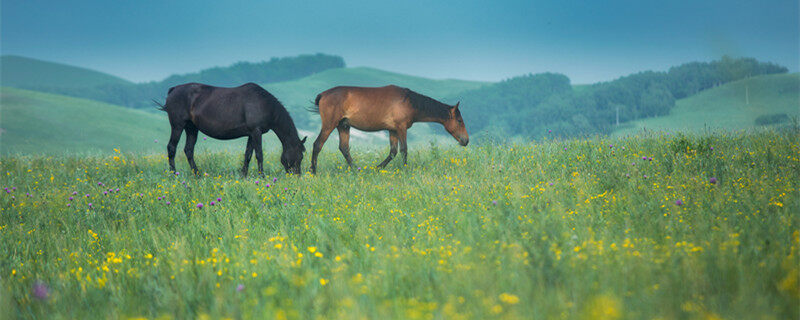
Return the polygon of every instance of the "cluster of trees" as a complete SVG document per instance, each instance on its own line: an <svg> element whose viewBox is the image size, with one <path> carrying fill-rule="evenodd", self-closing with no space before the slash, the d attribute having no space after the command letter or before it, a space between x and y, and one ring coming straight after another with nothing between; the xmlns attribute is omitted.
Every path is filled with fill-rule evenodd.
<svg viewBox="0 0 800 320"><path fill-rule="evenodd" d="M666 72L646 71L589 86L573 88L565 75L549 73L521 76L459 94L465 107L462 112L471 131L483 134L489 137L519 135L538 137L552 131L563 136L578 136L597 133L609 133L617 122L622 123L642 118L667 115L677 100L718 85L752 76L788 72L787 68L770 63L763 63L751 58L724 58L710 62L693 62L671 68Z"/></svg>
<svg viewBox="0 0 800 320"><path fill-rule="evenodd" d="M189 82L196 82L219 86L235 86L250 82L262 84L297 79L330 69L345 67L344 59L338 56L321 54L279 58L274 58L270 60L256 63L246 62L239 62L227 67L216 67L189 74L171 76L162 81L157 81L142 83L110 83L97 86L80 88L61 88L57 87L39 88L31 88L60 94L96 100L133 108L153 108L152 99L163 99L170 87Z"/></svg>

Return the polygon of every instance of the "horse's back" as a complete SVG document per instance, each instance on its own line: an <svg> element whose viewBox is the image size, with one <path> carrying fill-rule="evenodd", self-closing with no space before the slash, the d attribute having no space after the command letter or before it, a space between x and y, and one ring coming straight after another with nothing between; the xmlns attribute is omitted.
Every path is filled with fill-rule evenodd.
<svg viewBox="0 0 800 320"><path fill-rule="evenodd" d="M337 122L343 119L347 119L350 125L361 130L370 131L389 129L393 129L400 123L406 122L410 111L406 102L404 93L406 89L392 85L381 87L364 87L346 86L334 87L320 94L319 109L321 117L330 121Z"/></svg>
<svg viewBox="0 0 800 320"><path fill-rule="evenodd" d="M174 87L169 94L168 103L171 99L181 105L179 114L185 113L192 124L209 136L220 139L228 139L243 136L255 128L266 127L277 111L285 110L278 100L270 93L255 83L247 83L237 87L218 87L196 83L190 83Z"/></svg>

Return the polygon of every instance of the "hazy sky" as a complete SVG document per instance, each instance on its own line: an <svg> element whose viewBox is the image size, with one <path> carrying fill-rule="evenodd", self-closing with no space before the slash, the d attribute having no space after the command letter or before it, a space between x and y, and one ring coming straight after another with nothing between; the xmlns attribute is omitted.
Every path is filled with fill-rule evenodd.
<svg viewBox="0 0 800 320"><path fill-rule="evenodd" d="M0 48L3 54L14 54L83 66L117 75L135 81L159 80L173 73L183 73L242 60L259 61L275 57L319 52L342 55L349 66L366 66L434 78L455 78L493 81L527 73L551 71L567 74L574 83L591 83L646 69L661 70L688 61L716 59L723 54L753 57L787 66L794 73L800 68L798 0L737 1L700 0L682 1L478 1L466 0L443 2L420 0L386 1L212 1L65 1L2 0Z"/></svg>

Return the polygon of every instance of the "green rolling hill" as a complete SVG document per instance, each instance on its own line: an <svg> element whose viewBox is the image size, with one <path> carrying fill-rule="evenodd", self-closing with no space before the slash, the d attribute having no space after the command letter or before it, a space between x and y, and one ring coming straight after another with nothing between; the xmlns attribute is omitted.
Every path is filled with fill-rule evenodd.
<svg viewBox="0 0 800 320"><path fill-rule="evenodd" d="M699 93L677 101L675 106L667 116L643 119L624 124L622 128L614 132L613 136L619 136L635 134L647 130L663 130L697 132L701 132L705 130L739 130L760 127L755 121L758 117L774 115L785 122L771 124L773 125L785 125L788 117L800 117L800 73L757 76L729 83L715 88L704 90Z"/></svg>
<svg viewBox="0 0 800 320"><path fill-rule="evenodd" d="M0 103L2 107L2 117L0 117L0 153L48 154L69 153L111 153L116 148L125 152L165 154L170 128L165 114L132 109L79 98L6 87L0 87ZM204 140L202 134L197 143L197 151L244 150L246 140L220 141L212 139ZM269 133L264 135L265 147L270 150L280 145L274 134ZM182 149L186 136L182 136L178 156L183 158Z"/></svg>
<svg viewBox="0 0 800 320"><path fill-rule="evenodd" d="M0 77L2 85L8 87L27 88L31 89L60 88L66 89L73 88L89 88L100 85L113 84L133 84L124 79L104 73L80 67L11 55L0 56Z"/></svg>

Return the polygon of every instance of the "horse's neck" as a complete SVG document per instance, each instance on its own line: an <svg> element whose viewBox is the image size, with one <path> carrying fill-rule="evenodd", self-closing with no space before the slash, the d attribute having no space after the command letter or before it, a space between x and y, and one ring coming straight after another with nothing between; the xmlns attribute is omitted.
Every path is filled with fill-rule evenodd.
<svg viewBox="0 0 800 320"><path fill-rule="evenodd" d="M281 142L283 147L285 148L288 146L293 146L299 143L299 138L297 132L297 130L292 121L288 116L283 116L285 117L280 117L278 121L273 128L273 132L274 131Z"/></svg>
<svg viewBox="0 0 800 320"><path fill-rule="evenodd" d="M414 117L414 122L429 122L444 123L447 119L441 117L441 116L427 112L424 110L416 110L416 114Z"/></svg>

